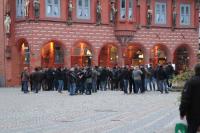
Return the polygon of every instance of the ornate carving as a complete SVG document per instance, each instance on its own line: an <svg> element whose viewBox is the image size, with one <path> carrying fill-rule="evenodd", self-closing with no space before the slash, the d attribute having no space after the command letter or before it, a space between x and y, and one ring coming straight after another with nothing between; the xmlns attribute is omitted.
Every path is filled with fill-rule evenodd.
<svg viewBox="0 0 200 133"><path fill-rule="evenodd" d="M40 14L40 1L39 0L35 0L33 1L34 13L36 21L38 21Z"/></svg>
<svg viewBox="0 0 200 133"><path fill-rule="evenodd" d="M111 4L110 15L110 22L113 24L115 24L115 22L117 10L115 7L115 1L113 0L111 0Z"/></svg>
<svg viewBox="0 0 200 133"><path fill-rule="evenodd" d="M29 0L25 0L24 13L25 17L28 17L29 15L29 9L30 1Z"/></svg>
<svg viewBox="0 0 200 133"><path fill-rule="evenodd" d="M177 4L176 0L173 0L172 5L173 3L173 7L172 20L172 30L174 30L176 26L176 21L177 15L176 8L176 4Z"/></svg>
<svg viewBox="0 0 200 133"><path fill-rule="evenodd" d="M6 16L4 22L5 30L5 32L8 36L10 34L10 30L11 20L10 13L6 13Z"/></svg>
<svg viewBox="0 0 200 133"><path fill-rule="evenodd" d="M199 9L200 7L200 0L197 0L195 1L196 5L196 9Z"/></svg>
<svg viewBox="0 0 200 133"><path fill-rule="evenodd" d="M101 17L101 9L102 11L100 0L97 0L96 13L96 25L100 25L101 23L102 18Z"/></svg>
<svg viewBox="0 0 200 133"><path fill-rule="evenodd" d="M72 19L73 5L72 0L69 0L68 7L68 18L67 23L68 25L72 25Z"/></svg>
<svg viewBox="0 0 200 133"><path fill-rule="evenodd" d="M150 4L151 6L151 0L147 0L147 18L146 16L147 22L147 28L151 28L150 27L152 20L152 12Z"/></svg>

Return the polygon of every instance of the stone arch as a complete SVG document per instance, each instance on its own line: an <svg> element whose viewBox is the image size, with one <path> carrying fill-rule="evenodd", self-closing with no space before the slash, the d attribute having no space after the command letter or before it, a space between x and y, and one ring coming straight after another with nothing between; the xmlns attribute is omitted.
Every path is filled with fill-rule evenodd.
<svg viewBox="0 0 200 133"><path fill-rule="evenodd" d="M80 41L75 42L73 46L72 44L71 51L71 66L81 66L81 67L85 66L89 66L93 64L94 64L93 59L93 58L95 55L94 49L93 48L91 44L92 43L87 42L89 41L82 40L78 40Z"/></svg>
<svg viewBox="0 0 200 133"><path fill-rule="evenodd" d="M144 55L146 55L146 50L144 46L140 43L130 43L126 46L128 47L126 48L124 53L123 54L125 65L133 66L140 65L144 65L145 63L145 58L148 58Z"/></svg>
<svg viewBox="0 0 200 133"><path fill-rule="evenodd" d="M154 65L155 66L159 64L164 64L170 61L171 59L170 55L170 51L168 47L167 46L167 45L161 43L157 43L159 44L156 44L151 47L150 54L150 63Z"/></svg>
<svg viewBox="0 0 200 133"><path fill-rule="evenodd" d="M107 43L103 45L102 46L99 51L98 58L98 62L99 66L109 67L113 67L117 65L118 65L119 59L119 46L117 44L113 43Z"/></svg>
<svg viewBox="0 0 200 133"><path fill-rule="evenodd" d="M41 66L44 67L48 68L51 67L63 67L64 65L64 45L61 41L55 40L52 39L52 40L47 41L43 43L41 49L40 48L41 52L40 50L41 56Z"/></svg>
<svg viewBox="0 0 200 133"><path fill-rule="evenodd" d="M173 53L173 63L175 64L177 72L178 71L184 71L185 69L190 67L190 64L192 64L192 60L191 60L193 57L193 51L191 47L187 44L180 44L176 46Z"/></svg>

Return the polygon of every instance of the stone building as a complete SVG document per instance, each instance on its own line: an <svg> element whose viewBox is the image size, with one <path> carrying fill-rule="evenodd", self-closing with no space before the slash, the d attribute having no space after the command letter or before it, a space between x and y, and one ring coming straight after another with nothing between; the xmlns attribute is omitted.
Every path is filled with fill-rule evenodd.
<svg viewBox="0 0 200 133"><path fill-rule="evenodd" d="M72 5L69 6L70 0L39 0L39 10L34 5L34 0L29 0L28 6L26 6L26 0L0 0L0 22L2 27L0 29L0 79L1 85L13 86L19 83L20 74L24 67L28 67L32 71L34 67L40 66L43 67L56 67L61 66L70 67L75 65L84 66L89 64L94 65L107 66L111 67L117 65L121 66L126 65L138 65L151 63L154 65L170 62L176 64L176 68L180 70L186 66L192 68L197 61L198 45L198 32L199 25L198 18L199 12L198 6L198 1L194 0L99 0L101 6L100 23L97 24L97 0L72 0ZM5 34L5 29L3 25L3 21L5 17L6 12L10 12L11 20L10 34ZM72 10L68 9L72 6Z"/></svg>

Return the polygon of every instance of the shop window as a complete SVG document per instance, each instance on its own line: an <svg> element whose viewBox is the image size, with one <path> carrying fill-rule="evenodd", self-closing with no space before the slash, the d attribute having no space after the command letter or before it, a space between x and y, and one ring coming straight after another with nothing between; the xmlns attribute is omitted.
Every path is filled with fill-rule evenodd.
<svg viewBox="0 0 200 133"><path fill-rule="evenodd" d="M180 7L180 24L183 25L190 25L190 5L188 4L181 4Z"/></svg>
<svg viewBox="0 0 200 133"><path fill-rule="evenodd" d="M155 23L158 24L166 24L166 3L156 2L155 7Z"/></svg>
<svg viewBox="0 0 200 133"><path fill-rule="evenodd" d="M121 19L125 19L126 17L126 0L120 0L120 17Z"/></svg>
<svg viewBox="0 0 200 133"><path fill-rule="evenodd" d="M24 17L25 15L24 9L25 5L25 0L16 0L16 15L17 19L19 17Z"/></svg>
<svg viewBox="0 0 200 133"><path fill-rule="evenodd" d="M82 19L89 19L90 17L90 0L77 0L77 18Z"/></svg>
<svg viewBox="0 0 200 133"><path fill-rule="evenodd" d="M60 0L46 0L46 16L51 17L59 17L60 15Z"/></svg>

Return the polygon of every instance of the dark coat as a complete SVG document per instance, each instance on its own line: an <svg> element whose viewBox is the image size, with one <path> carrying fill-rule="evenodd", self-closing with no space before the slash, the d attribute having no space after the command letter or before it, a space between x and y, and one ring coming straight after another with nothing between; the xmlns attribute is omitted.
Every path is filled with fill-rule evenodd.
<svg viewBox="0 0 200 133"><path fill-rule="evenodd" d="M187 119L190 120L196 120L200 121L200 76L194 76L189 80L187 81L184 87L184 89L182 93L180 108L179 107L180 112L180 116L182 116L182 117L186 115Z"/></svg>

